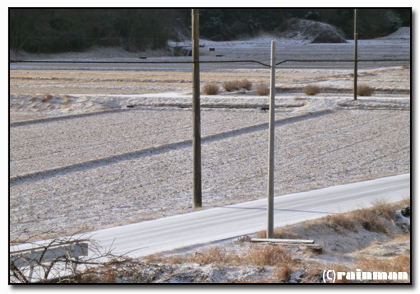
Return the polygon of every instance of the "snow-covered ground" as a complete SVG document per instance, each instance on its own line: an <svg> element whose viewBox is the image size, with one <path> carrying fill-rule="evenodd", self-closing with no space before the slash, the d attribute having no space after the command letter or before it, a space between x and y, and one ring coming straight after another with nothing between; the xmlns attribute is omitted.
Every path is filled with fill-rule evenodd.
<svg viewBox="0 0 420 294"><path fill-rule="evenodd" d="M161 71L127 70L92 68L88 71L70 70L20 70L18 65L10 70L10 113L11 117L10 134L10 210L11 236L16 237L26 229L32 235L54 230L56 235L111 226L192 211L191 112L191 78L190 69L174 73L176 66ZM410 172L410 67L389 64L384 68L371 67L360 72L360 79L378 89L374 96L351 101L352 70L347 68L278 68L276 84L278 99L276 145L276 195ZM203 175L203 208L262 198L266 193L267 128L268 114L256 107L268 104L268 98L243 90L230 93L222 90L218 96L202 95ZM352 58L352 42L344 44L309 44L301 40L279 40L278 55L303 58L316 57ZM267 59L272 35L253 39L233 42L202 42L206 47L215 46L217 53L226 52L225 59L254 57L263 61ZM230 65L225 69L212 65L205 68L201 81L220 83L232 79L251 79L254 84L268 82L268 70L260 67L253 68ZM404 57L410 50L410 42L403 37L397 39L360 41L361 51L383 58ZM79 60L139 58L133 54L101 48L86 53L72 53L50 56L25 54L19 57L31 59ZM310 83L323 87L324 91L313 97L305 96L301 89ZM42 102L42 95L47 92L53 94L48 101ZM206 51L203 58L213 58L212 51Z"/></svg>

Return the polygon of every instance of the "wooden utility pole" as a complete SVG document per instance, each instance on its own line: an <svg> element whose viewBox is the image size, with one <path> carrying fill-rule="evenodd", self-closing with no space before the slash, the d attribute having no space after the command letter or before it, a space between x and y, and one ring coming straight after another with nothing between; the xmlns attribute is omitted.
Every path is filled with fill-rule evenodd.
<svg viewBox="0 0 420 294"><path fill-rule="evenodd" d="M357 47L357 41L358 37L357 30L357 9L354 9L354 88L353 92L354 96L354 100L357 100L357 60L358 56Z"/></svg>
<svg viewBox="0 0 420 294"><path fill-rule="evenodd" d="M269 134L269 144L268 167L268 195L267 218L267 238L273 238L274 224L274 160L274 151L275 129L275 41L271 41L271 57L270 66L271 70L270 81L270 103Z"/></svg>
<svg viewBox="0 0 420 294"><path fill-rule="evenodd" d="M199 53L199 16L198 9L192 9L192 46L193 68L193 101L192 105L193 117L193 208L198 208L202 207L202 194L201 171L201 133L200 126L201 128L200 103L200 98Z"/></svg>

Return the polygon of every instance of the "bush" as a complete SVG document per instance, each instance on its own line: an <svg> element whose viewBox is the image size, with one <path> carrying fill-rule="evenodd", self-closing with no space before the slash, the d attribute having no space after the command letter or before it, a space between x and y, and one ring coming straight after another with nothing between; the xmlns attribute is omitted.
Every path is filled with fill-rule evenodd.
<svg viewBox="0 0 420 294"><path fill-rule="evenodd" d="M219 86L217 84L211 83L209 84L205 84L202 88L202 92L207 95L214 95L218 93L219 91Z"/></svg>
<svg viewBox="0 0 420 294"><path fill-rule="evenodd" d="M361 84L357 86L357 95L360 96L371 96L374 90L374 89L367 85Z"/></svg>
<svg viewBox="0 0 420 294"><path fill-rule="evenodd" d="M222 83L222 86L226 91L230 92L235 90L239 90L240 88L240 82L237 80L233 80L235 81L227 81Z"/></svg>
<svg viewBox="0 0 420 294"><path fill-rule="evenodd" d="M247 90L251 90L252 84L253 83L246 79L244 79L239 82L239 87Z"/></svg>
<svg viewBox="0 0 420 294"><path fill-rule="evenodd" d="M303 88L303 92L307 95L315 95L319 93L320 93L320 88L318 86L314 85L308 85Z"/></svg>
<svg viewBox="0 0 420 294"><path fill-rule="evenodd" d="M48 93L44 93L41 99L41 102L45 102L51 99L52 97L52 95Z"/></svg>
<svg viewBox="0 0 420 294"><path fill-rule="evenodd" d="M255 90L255 93L260 96L264 96L269 94L270 90L269 91L269 87L267 87L267 86L263 84L259 84L259 86L258 84Z"/></svg>

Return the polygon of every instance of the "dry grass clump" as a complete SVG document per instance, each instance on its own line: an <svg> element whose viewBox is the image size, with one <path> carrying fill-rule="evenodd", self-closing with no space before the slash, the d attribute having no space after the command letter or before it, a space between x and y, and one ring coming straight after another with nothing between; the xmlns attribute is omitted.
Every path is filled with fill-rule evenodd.
<svg viewBox="0 0 420 294"><path fill-rule="evenodd" d="M337 233L346 234L347 231L357 231L359 226L360 226L367 231L380 233L388 235L390 232L388 227L381 216L384 217L384 212L383 214L379 208L371 210L367 209L361 209L351 212L343 214L330 215L323 218L323 224L327 227L334 229ZM395 211L393 213L395 216Z"/></svg>
<svg viewBox="0 0 420 294"><path fill-rule="evenodd" d="M363 269L363 271L390 272L406 272L410 275L410 256L406 255L401 255L393 257L387 259L374 257L362 257L356 260L354 267L356 269Z"/></svg>
<svg viewBox="0 0 420 294"><path fill-rule="evenodd" d="M252 84L252 82L247 79L244 79L239 82L239 87L247 90L251 90Z"/></svg>
<svg viewBox="0 0 420 294"><path fill-rule="evenodd" d="M319 283L323 281L322 274L323 276L323 270L316 266L313 266L307 269L305 278L302 281L302 283Z"/></svg>
<svg viewBox="0 0 420 294"><path fill-rule="evenodd" d="M238 262L239 258L236 254L230 253L223 249L220 249L216 247L213 247L204 252L197 252L187 257L179 263L189 262L193 263L197 263L201 265L217 263L226 264L232 264Z"/></svg>
<svg viewBox="0 0 420 294"><path fill-rule="evenodd" d="M303 92L307 95L315 95L321 92L320 87L319 87L315 85L308 85L303 88Z"/></svg>
<svg viewBox="0 0 420 294"><path fill-rule="evenodd" d="M44 93L41 98L41 102L45 102L51 99L52 97L52 95L48 93Z"/></svg>
<svg viewBox="0 0 420 294"><path fill-rule="evenodd" d="M237 80L233 80L235 81L227 81L222 83L222 86L226 91L230 92L235 90L239 90L240 88L240 82Z"/></svg>
<svg viewBox="0 0 420 294"><path fill-rule="evenodd" d="M411 261L409 255L400 255L390 258L384 258L370 257L366 258L366 257L359 258L355 261L354 265L353 270L360 269L364 272L383 272L387 273L392 272L407 272L408 278L406 281L402 280L397 281L393 280L370 281L368 282L379 283L387 282L390 283L397 282L410 283L410 267Z"/></svg>
<svg viewBox="0 0 420 294"><path fill-rule="evenodd" d="M143 261L146 263L160 263L171 264L196 263L200 265L215 264L244 265L267 266L294 265L295 262L290 254L277 245L266 244L262 246L255 245L241 255L234 253L232 253L222 248L212 247L205 251L197 252L187 256L179 255L164 257L160 255L153 255L146 257Z"/></svg>
<svg viewBox="0 0 420 294"><path fill-rule="evenodd" d="M390 234L389 229L386 223L376 214L366 210L359 210L355 212L355 218L362 226L365 230L372 232L382 233L388 235Z"/></svg>
<svg viewBox="0 0 420 294"><path fill-rule="evenodd" d="M333 229L338 232L345 232L345 230L354 231L356 230L356 226L354 218L348 214L338 214L334 215L329 215L325 217L324 224L326 226Z"/></svg>
<svg viewBox="0 0 420 294"><path fill-rule="evenodd" d="M373 88L369 86L364 84L361 84L357 86L357 95L360 96L370 96L372 95L374 90Z"/></svg>
<svg viewBox="0 0 420 294"><path fill-rule="evenodd" d="M166 257L159 254L156 254L148 256L143 260L146 263L162 263L174 265L186 263L196 263L201 265L214 264L232 264L238 262L239 258L236 254L229 253L225 249L221 249L217 247L211 247L206 251L200 252L196 252L192 254L187 256L179 255L174 255Z"/></svg>
<svg viewBox="0 0 420 294"><path fill-rule="evenodd" d="M262 247L258 246L253 247L243 255L240 258L240 263L245 264L259 266L263 266L270 265L268 266L281 265L293 265L295 262L290 254L279 246L270 244L266 244Z"/></svg>
<svg viewBox="0 0 420 294"><path fill-rule="evenodd" d="M98 284L116 283L116 278L117 274L115 269L104 269L106 270L102 270L99 272L95 271L97 272L92 271L84 273L80 278L81 279L77 282L89 284L90 283Z"/></svg>
<svg viewBox="0 0 420 294"><path fill-rule="evenodd" d="M270 91L268 87L266 85L262 84L259 84L256 86L255 93L260 96L264 96L268 95Z"/></svg>
<svg viewBox="0 0 420 294"><path fill-rule="evenodd" d="M282 265L274 268L273 271L272 279L273 279L276 281L283 282L287 282L289 279L292 272L292 269L287 265Z"/></svg>
<svg viewBox="0 0 420 294"><path fill-rule="evenodd" d="M294 233L290 227L278 227L280 228L275 228L273 232L273 237L276 239L299 239L300 237L296 234ZM264 231L260 231L255 234L255 238L266 238L266 230L262 230Z"/></svg>
<svg viewBox="0 0 420 294"><path fill-rule="evenodd" d="M63 98L62 103L65 104L69 103L70 99L70 96L66 94L65 94L61 97Z"/></svg>
<svg viewBox="0 0 420 294"><path fill-rule="evenodd" d="M219 85L218 85L214 83L208 83L210 84L205 84L202 88L203 93L207 95L214 95L218 94L219 90Z"/></svg>

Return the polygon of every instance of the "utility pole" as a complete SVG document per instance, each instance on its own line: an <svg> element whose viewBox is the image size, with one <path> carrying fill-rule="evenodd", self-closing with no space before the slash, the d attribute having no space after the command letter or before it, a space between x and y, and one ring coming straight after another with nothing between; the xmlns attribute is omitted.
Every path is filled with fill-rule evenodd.
<svg viewBox="0 0 420 294"><path fill-rule="evenodd" d="M193 118L193 208L198 208L202 207L202 194L201 171L201 136L200 98L199 53L199 16L198 9L192 9L192 47L193 69L193 100L192 104Z"/></svg>
<svg viewBox="0 0 420 294"><path fill-rule="evenodd" d="M270 66L271 70L270 81L270 104L269 111L270 109L269 128L269 144L268 167L268 194L267 217L267 238L273 238L274 224L274 160L274 151L275 129L275 41L271 41L271 57Z"/></svg>
<svg viewBox="0 0 420 294"><path fill-rule="evenodd" d="M357 100L357 60L358 56L357 47L357 41L358 37L357 28L357 9L354 9L354 88L353 92L354 96L354 100Z"/></svg>

